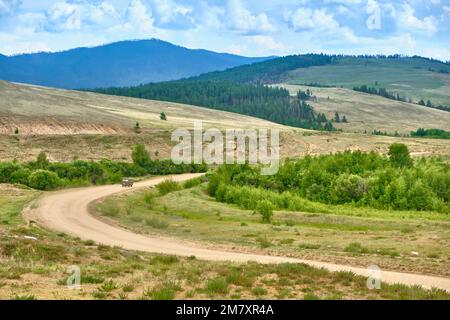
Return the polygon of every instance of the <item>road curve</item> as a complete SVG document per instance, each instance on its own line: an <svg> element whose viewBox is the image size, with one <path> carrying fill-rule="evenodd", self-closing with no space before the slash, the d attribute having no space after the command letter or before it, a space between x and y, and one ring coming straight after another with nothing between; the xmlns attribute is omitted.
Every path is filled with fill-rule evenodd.
<svg viewBox="0 0 450 320"><path fill-rule="evenodd" d="M108 185L64 190L48 193L41 197L36 204L26 209L24 213L26 218L50 229L76 236L84 240L91 240L102 244L121 247L125 249L183 256L195 256L200 259L219 261L233 261L238 262L255 261L261 263L280 263L285 262L304 263L314 267L325 268L331 271L349 271L361 276L368 276L368 270L363 268L285 257L243 253L228 251L208 249L193 245L180 240L138 234L103 222L90 215L88 211L88 205L94 201L113 194L125 191L120 185ZM381 271L381 282L392 283L399 283L407 285L420 285L426 288L438 288L450 291L450 278L386 271ZM156 185L169 177L158 177L136 183L130 190ZM198 176L201 174L182 174L170 176L175 181L184 181Z"/></svg>

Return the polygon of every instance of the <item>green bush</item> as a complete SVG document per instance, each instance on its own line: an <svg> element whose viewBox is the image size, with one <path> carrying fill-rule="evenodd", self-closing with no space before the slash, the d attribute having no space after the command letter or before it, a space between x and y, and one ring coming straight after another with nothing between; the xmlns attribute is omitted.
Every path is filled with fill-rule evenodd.
<svg viewBox="0 0 450 320"><path fill-rule="evenodd" d="M202 177L198 177L196 178L190 179L184 182L183 184L183 188L188 189L201 184L204 181Z"/></svg>
<svg viewBox="0 0 450 320"><path fill-rule="evenodd" d="M214 278L216 279L211 279L207 281L206 286L206 291L211 294L224 294L228 293L228 285L225 279L223 278Z"/></svg>
<svg viewBox="0 0 450 320"><path fill-rule="evenodd" d="M165 195L171 192L176 191L181 189L181 188L180 184L170 179L168 179L156 185L156 188L161 195Z"/></svg>
<svg viewBox="0 0 450 320"><path fill-rule="evenodd" d="M137 146L136 144L132 151L132 159L134 164L144 168L148 166L150 162L150 157L143 144L138 144Z"/></svg>
<svg viewBox="0 0 450 320"><path fill-rule="evenodd" d="M270 223L272 219L274 206L270 201L266 200L262 200L258 202L256 208L256 212L260 214L262 218L262 221L266 223Z"/></svg>
<svg viewBox="0 0 450 320"><path fill-rule="evenodd" d="M368 186L365 180L358 175L350 174L345 174L340 176L336 179L333 194L336 203L340 203L355 202L359 201L368 191Z"/></svg>
<svg viewBox="0 0 450 320"><path fill-rule="evenodd" d="M308 156L298 160L288 160L281 164L279 171L274 176L261 176L259 167L246 165L222 165L212 174L208 176L207 192L218 201L236 204L245 209L256 210L258 203L263 200L271 202L275 209L285 209L297 211L320 212L329 212L329 207L323 204L347 204L372 207L378 209L411 210L428 210L442 212L450 212L450 164L435 158L421 159L409 165L407 148L393 145L390 158L374 153L348 152L312 157Z"/></svg>
<svg viewBox="0 0 450 320"><path fill-rule="evenodd" d="M14 162L1 162L0 165L0 183L7 183L11 182L11 177L14 172L20 169L20 165Z"/></svg>
<svg viewBox="0 0 450 320"><path fill-rule="evenodd" d="M410 158L409 151L406 145L399 143L395 143L391 145L390 145L388 153L390 160L395 166L402 167L408 167L412 165L412 159Z"/></svg>
<svg viewBox="0 0 450 320"><path fill-rule="evenodd" d="M13 183L27 185L29 184L29 177L31 173L31 170L27 168L22 168L12 173L10 178L10 182Z"/></svg>
<svg viewBox="0 0 450 320"><path fill-rule="evenodd" d="M56 173L45 170L38 170L29 175L29 186L36 189L41 190L49 190L57 188L61 183L60 179Z"/></svg>

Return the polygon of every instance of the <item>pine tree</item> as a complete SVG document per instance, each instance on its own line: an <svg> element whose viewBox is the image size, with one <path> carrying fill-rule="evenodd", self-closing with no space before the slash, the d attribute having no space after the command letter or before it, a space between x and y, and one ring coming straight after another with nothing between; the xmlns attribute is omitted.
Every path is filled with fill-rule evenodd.
<svg viewBox="0 0 450 320"><path fill-rule="evenodd" d="M343 123L347 123L348 122L346 116L344 115L342 119L342 121Z"/></svg>
<svg viewBox="0 0 450 320"><path fill-rule="evenodd" d="M167 120L166 114L163 112L161 112L160 115L160 120Z"/></svg>
<svg viewBox="0 0 450 320"><path fill-rule="evenodd" d="M336 123L339 123L340 121L340 117L338 113L339 112L335 112L335 116L334 119Z"/></svg>

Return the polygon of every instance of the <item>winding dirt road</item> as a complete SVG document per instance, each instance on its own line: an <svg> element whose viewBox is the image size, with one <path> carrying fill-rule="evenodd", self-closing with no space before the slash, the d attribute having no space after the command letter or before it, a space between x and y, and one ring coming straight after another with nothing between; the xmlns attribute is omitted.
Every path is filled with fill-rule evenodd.
<svg viewBox="0 0 450 320"><path fill-rule="evenodd" d="M242 253L231 251L225 251L202 248L180 240L137 234L125 229L105 223L93 217L88 211L88 205L94 201L113 194L125 191L120 185L101 186L73 189L49 193L42 197L35 206L28 208L24 213L25 217L53 230L76 236L84 240L92 240L102 244L121 247L125 249L185 256L195 256L200 259L220 261L233 261L237 262L254 261L261 263L279 263L284 262L303 263L320 268L325 268L331 271L350 271L361 276L368 276L368 269L342 265L284 257ZM434 287L450 291L450 278L386 271L381 271L381 282L392 283L400 283L408 285L420 285L426 288ZM129 190L156 185L168 177L159 177L137 183ZM183 174L171 176L174 181L185 181L201 174Z"/></svg>

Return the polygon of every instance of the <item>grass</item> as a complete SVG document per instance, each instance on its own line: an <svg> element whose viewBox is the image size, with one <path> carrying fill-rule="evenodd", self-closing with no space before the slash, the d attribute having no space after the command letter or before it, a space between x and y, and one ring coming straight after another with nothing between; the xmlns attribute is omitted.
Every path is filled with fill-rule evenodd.
<svg viewBox="0 0 450 320"><path fill-rule="evenodd" d="M227 294L228 292L228 285L224 278L214 278L216 279L211 279L206 282L206 284L205 288L206 292L213 295L216 294Z"/></svg>
<svg viewBox="0 0 450 320"><path fill-rule="evenodd" d="M318 100L309 102L318 112L324 113L329 118L333 118L336 111L342 117L345 115L348 121L347 123L332 123L335 127L341 129L346 132L371 133L375 130L385 132L393 136L397 132L402 135L410 135L410 132L422 127L449 130L450 126L450 112L440 111L409 103L387 99L382 97L358 92L345 88L317 88L304 86L290 85L281 85L290 90L291 94L295 94L300 89L304 91L311 89Z"/></svg>
<svg viewBox="0 0 450 320"><path fill-rule="evenodd" d="M331 297L344 299L357 297L361 299L450 299L450 295L440 290L426 290L416 287L383 284L381 290L368 290L365 284L367 279L348 273L334 273L301 264L292 264L286 263L277 265L253 263L211 262L196 259L129 251L114 247L100 245L45 230L22 222L19 213L24 204L23 197L29 200L33 199L33 190L9 189L0 193L0 200L14 207L16 211L8 209L12 222L0 225L0 251L2 255L2 262L0 266L0 298L17 299L174 299L182 298L205 299L215 298L228 299L284 298L291 299L317 298L326 299ZM66 287L67 278L66 269L74 264L80 266L82 290L71 290ZM244 217L240 216L230 221L230 214L236 214L235 208L221 207L220 211L223 218L218 224L233 222L231 230L241 230L240 223ZM273 231L275 235L294 239L293 247L298 248L299 242L294 236L286 237L282 232L295 233L295 227L290 227L280 224L281 230ZM255 218L249 212L245 219L249 225L243 229L263 226L266 231L272 230L272 226L253 221ZM32 235L39 239L35 241L25 239L22 235ZM217 209L210 213L217 223ZM272 248L277 247L278 239L274 236ZM173 214L173 208L167 204L168 215ZM141 209L139 201L135 207L138 214ZM176 191L164 197L178 196ZM410 236L411 233L404 234L398 231L398 235ZM128 216L124 211L120 211L120 216ZM290 247L290 244L283 244L280 248ZM254 244L256 238L249 237ZM182 191L190 194L191 189Z"/></svg>
<svg viewBox="0 0 450 320"><path fill-rule="evenodd" d="M437 104L443 104L450 105L450 91L448 85L450 82L450 75L429 71L427 65L420 65L420 62L412 62L404 61L400 63L398 61L378 60L374 59L370 61L357 63L348 60L332 65L299 69L290 73L290 83L315 83L329 85L341 85L347 88L351 88L365 84L369 86L375 86L377 81L379 87L387 88L390 91L398 93L402 96L410 97L417 101L422 98L426 100L430 99ZM434 68L438 70L443 66L437 64Z"/></svg>
<svg viewBox="0 0 450 320"><path fill-rule="evenodd" d="M449 224L447 215L422 212L387 211L339 206L327 206L328 213L315 213L280 211L275 211L272 224L262 224L259 216L235 206L217 202L205 194L205 184L169 193L161 197L156 191L146 191L114 196L105 200L121 207L130 197L136 204L135 211L131 217L123 213L113 219L139 232L175 237L212 244L219 248L240 250L242 248L255 253L265 253L317 260L325 259L330 262L361 265L376 264L384 269L429 273L430 269L436 274L450 276L445 259L438 259L433 253L439 252L442 244L450 241L448 230ZM156 219L169 225L162 230L145 224L145 219ZM155 207L147 208L144 198L148 192L154 192ZM411 251L420 251L418 256L412 261ZM96 214L102 214L100 205Z"/></svg>

